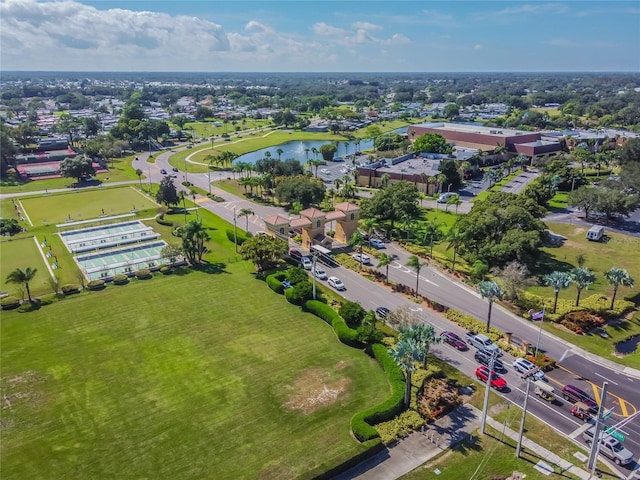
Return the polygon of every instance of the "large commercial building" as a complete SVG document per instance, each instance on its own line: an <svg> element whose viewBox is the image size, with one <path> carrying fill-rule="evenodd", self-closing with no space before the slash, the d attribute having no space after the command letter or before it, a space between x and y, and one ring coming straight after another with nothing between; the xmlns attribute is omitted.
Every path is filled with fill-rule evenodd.
<svg viewBox="0 0 640 480"><path fill-rule="evenodd" d="M560 153L562 149L561 143L556 139L544 137L541 133L494 127L487 127L470 124L460 124L440 122L429 122L410 126L407 131L408 139L412 142L422 135L427 133L438 134L445 138L451 145L478 149L490 153L499 145L504 146L507 153L513 156L520 154L533 158Z"/></svg>

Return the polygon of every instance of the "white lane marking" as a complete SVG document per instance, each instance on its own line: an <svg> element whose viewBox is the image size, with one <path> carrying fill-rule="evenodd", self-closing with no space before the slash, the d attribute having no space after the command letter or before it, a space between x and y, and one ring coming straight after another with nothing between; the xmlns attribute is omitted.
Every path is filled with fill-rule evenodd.
<svg viewBox="0 0 640 480"><path fill-rule="evenodd" d="M600 374L596 372L595 371L595 375L596 375L602 378L610 383L611 383L618 386L619 384Z"/></svg>

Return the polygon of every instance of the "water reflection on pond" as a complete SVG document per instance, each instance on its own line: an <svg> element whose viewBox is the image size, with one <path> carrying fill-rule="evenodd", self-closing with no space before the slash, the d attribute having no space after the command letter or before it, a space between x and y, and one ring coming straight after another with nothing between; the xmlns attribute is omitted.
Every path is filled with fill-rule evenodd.
<svg viewBox="0 0 640 480"><path fill-rule="evenodd" d="M344 157L357 151L369 150L373 148L373 140L369 139L363 139L358 142L343 140L345 141L292 141L266 148L244 154L237 158L235 162L244 162L253 163L259 159L264 158L266 151L270 153L271 158L279 158L283 160L291 158L298 160L303 164L309 160L313 160L317 157L313 152L314 147L318 151L317 158L321 159L320 149L322 145L329 144L335 145L337 149L334 157ZM393 130L393 133L405 133L408 127L403 127ZM277 151L279 149L283 150L279 155Z"/></svg>

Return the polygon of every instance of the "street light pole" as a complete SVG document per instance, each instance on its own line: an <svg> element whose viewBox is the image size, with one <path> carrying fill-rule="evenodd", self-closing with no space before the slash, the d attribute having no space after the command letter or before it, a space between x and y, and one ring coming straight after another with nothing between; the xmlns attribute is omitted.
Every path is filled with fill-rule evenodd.
<svg viewBox="0 0 640 480"><path fill-rule="evenodd" d="M151 193L151 173L150 164L148 167L149 189L149 193Z"/></svg>
<svg viewBox="0 0 640 480"><path fill-rule="evenodd" d="M188 173L187 169L186 156L184 160L184 161L185 181L186 183L188 180Z"/></svg>
<svg viewBox="0 0 640 480"><path fill-rule="evenodd" d="M210 169L210 165L209 164L208 173L208 192L210 196L211 194L211 186L210 173L211 173Z"/></svg>

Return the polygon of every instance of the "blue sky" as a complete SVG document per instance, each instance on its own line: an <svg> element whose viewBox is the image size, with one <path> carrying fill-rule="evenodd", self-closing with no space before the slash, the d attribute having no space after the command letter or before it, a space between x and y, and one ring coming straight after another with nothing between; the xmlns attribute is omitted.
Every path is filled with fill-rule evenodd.
<svg viewBox="0 0 640 480"><path fill-rule="evenodd" d="M108 1L76 1L0 0L0 69L6 70L146 71L279 72L355 72L608 71L640 71L640 1L571 1L557 2L535 1L353 1L315 0L263 1Z"/></svg>

